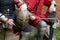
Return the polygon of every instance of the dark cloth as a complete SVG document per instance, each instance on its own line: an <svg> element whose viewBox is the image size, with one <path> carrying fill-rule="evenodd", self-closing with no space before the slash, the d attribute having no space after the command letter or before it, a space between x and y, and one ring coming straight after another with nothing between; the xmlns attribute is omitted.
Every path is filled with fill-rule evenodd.
<svg viewBox="0 0 60 40"><path fill-rule="evenodd" d="M14 11L15 9L15 7L14 0L0 0L0 12L4 12L5 10L9 9Z"/></svg>
<svg viewBox="0 0 60 40"><path fill-rule="evenodd" d="M2 24L0 24L0 32L4 31L3 30Z"/></svg>
<svg viewBox="0 0 60 40"><path fill-rule="evenodd" d="M26 27L27 28L22 29L21 26L17 25L17 27L13 27L13 32L15 33L23 31L26 32L31 32L32 28L31 29L31 25L28 24Z"/></svg>
<svg viewBox="0 0 60 40"><path fill-rule="evenodd" d="M14 32L21 32L22 31L27 32L31 32L32 28L31 29L32 26L28 24L27 23L24 29L22 29L22 28L16 21L16 19L14 23L16 24L16 27L13 27Z"/></svg>
<svg viewBox="0 0 60 40"><path fill-rule="evenodd" d="M15 11L15 7L14 0L0 0L0 13L1 13L7 17L8 18L12 18L13 20L14 16L14 13L13 12Z"/></svg>

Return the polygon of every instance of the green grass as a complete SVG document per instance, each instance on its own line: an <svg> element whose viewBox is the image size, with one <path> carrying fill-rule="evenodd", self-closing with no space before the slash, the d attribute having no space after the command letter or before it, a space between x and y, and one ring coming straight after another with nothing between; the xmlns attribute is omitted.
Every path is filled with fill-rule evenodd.
<svg viewBox="0 0 60 40"><path fill-rule="evenodd" d="M60 28L59 26L56 30L56 34L55 32L56 36L56 40L60 40Z"/></svg>

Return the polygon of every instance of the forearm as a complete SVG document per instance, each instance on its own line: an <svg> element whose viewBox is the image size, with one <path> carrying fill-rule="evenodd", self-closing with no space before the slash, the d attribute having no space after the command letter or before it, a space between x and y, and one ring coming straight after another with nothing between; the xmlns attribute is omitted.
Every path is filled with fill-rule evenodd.
<svg viewBox="0 0 60 40"><path fill-rule="evenodd" d="M9 19L3 15L2 14L1 12L0 15L0 20L4 22L5 22Z"/></svg>

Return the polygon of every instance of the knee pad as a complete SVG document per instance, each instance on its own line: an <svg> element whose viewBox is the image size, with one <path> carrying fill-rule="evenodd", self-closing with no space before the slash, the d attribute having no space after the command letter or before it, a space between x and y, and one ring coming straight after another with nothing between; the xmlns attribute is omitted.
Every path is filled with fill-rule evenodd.
<svg viewBox="0 0 60 40"><path fill-rule="evenodd" d="M45 21L41 20L40 22L41 26L45 27L46 25L47 27L47 23Z"/></svg>

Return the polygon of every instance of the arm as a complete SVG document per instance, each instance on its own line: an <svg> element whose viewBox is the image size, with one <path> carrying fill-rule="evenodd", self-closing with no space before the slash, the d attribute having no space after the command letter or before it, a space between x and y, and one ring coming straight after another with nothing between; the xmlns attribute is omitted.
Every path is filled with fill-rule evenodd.
<svg viewBox="0 0 60 40"><path fill-rule="evenodd" d="M13 19L9 19L3 15L2 14L1 12L0 15L0 20L4 22L8 25L16 25L13 23Z"/></svg>

